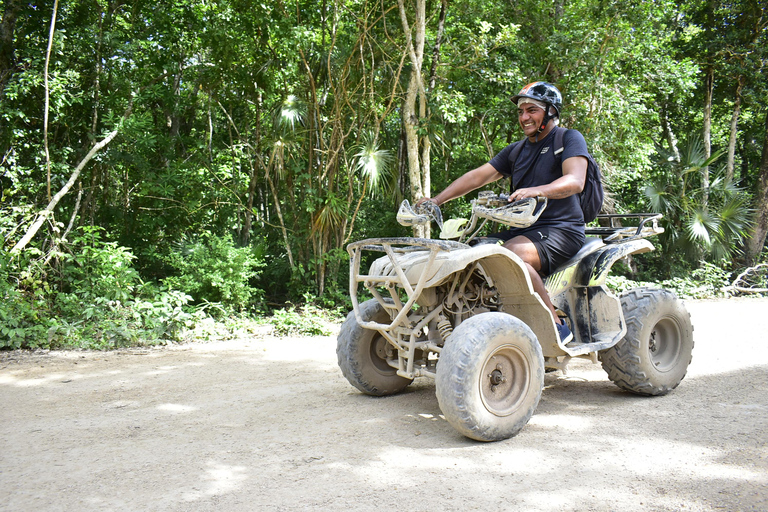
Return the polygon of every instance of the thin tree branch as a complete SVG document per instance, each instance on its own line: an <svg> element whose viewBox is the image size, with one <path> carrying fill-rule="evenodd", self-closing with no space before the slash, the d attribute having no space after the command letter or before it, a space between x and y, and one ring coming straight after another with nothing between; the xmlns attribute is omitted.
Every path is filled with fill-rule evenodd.
<svg viewBox="0 0 768 512"><path fill-rule="evenodd" d="M44 149L46 161L47 187L47 195L48 201L51 201L51 170L48 137L49 103L49 66L52 49L58 6L58 0L55 0L51 20L48 43L46 55L44 74L45 101L44 114L44 125L43 129L44 145Z"/></svg>
<svg viewBox="0 0 768 512"><path fill-rule="evenodd" d="M32 239L40 228L51 214L60 201L69 191L77 181L83 169L98 152L110 143L119 132L126 120L130 117L135 99L138 93L134 93L131 98L121 120L117 125L114 130L98 143L94 145L91 149L75 168L69 179L57 194L51 199L49 203L43 211L39 212L36 219L19 242L11 249L11 253L16 253L21 252ZM164 73L153 80L148 84L141 88L140 92L165 77L169 73Z"/></svg>

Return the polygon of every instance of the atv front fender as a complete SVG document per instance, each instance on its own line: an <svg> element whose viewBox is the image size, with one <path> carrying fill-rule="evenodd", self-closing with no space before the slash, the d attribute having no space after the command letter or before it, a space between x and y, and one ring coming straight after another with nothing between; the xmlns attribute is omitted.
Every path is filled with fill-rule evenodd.
<svg viewBox="0 0 768 512"><path fill-rule="evenodd" d="M381 331L389 331L405 322L408 314L415 303L432 308L437 305L434 289L449 282L459 273L475 265L485 278L489 285L497 291L501 310L522 320L531 328L538 338L546 356L553 352L561 353L557 348L557 336L554 321L539 295L535 293L525 264L517 255L498 245L489 244L472 247L462 244L422 239L371 239L348 245L351 258L350 292L357 315L357 287L362 283L385 308L393 311L393 321L387 324L359 321L364 327ZM384 251L386 255L375 260L366 274L360 273L361 250ZM391 293L391 301L376 292L378 287L393 291L398 288L403 289L408 297L402 303L396 293Z"/></svg>

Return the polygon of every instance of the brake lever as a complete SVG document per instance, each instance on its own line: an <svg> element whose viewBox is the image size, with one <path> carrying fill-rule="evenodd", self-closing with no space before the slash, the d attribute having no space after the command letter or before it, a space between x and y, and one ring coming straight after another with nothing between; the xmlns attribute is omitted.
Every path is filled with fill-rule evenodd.
<svg viewBox="0 0 768 512"><path fill-rule="evenodd" d="M442 214L440 208L433 201L427 201L412 207L407 199L402 201L397 216L397 222L404 226L423 225L429 224L430 220L434 220L442 231L443 225Z"/></svg>
<svg viewBox="0 0 768 512"><path fill-rule="evenodd" d="M442 230L443 228L443 221L442 214L441 210L437 204L430 200L417 205L417 210L426 210L428 216L430 216L436 223L438 227Z"/></svg>

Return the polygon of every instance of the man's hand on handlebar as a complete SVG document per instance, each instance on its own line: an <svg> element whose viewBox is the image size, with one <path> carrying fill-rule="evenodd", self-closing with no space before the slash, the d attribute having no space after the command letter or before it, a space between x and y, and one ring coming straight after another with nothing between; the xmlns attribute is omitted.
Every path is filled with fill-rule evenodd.
<svg viewBox="0 0 768 512"><path fill-rule="evenodd" d="M530 198L541 197L545 196L539 187L532 187L530 188L523 188L515 190L509 197L509 201L512 202L526 199Z"/></svg>
<svg viewBox="0 0 768 512"><path fill-rule="evenodd" d="M428 197L425 197L420 199L414 204L414 208L418 207L427 202L431 202L435 204L437 207L437 204L433 199Z"/></svg>

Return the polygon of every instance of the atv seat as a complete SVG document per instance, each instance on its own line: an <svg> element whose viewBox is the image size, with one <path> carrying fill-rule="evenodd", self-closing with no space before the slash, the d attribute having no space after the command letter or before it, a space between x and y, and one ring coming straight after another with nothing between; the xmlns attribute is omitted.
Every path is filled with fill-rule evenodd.
<svg viewBox="0 0 768 512"><path fill-rule="evenodd" d="M605 244L601 238L597 237L587 236L585 243L577 253L568 260L559 266L550 273L550 275L554 274L565 268L573 265L578 261L582 259L587 255L597 250Z"/></svg>

